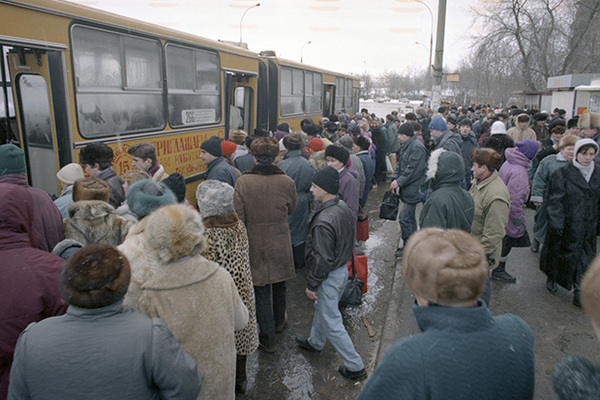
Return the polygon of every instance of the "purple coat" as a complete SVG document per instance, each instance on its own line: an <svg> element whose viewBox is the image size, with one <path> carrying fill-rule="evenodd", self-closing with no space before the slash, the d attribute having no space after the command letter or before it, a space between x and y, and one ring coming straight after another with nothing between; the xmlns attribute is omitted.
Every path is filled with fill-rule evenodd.
<svg viewBox="0 0 600 400"><path fill-rule="evenodd" d="M17 185L27 190L33 199L33 229L37 235L38 239L37 248L44 251L51 252L56 245L64 239L64 231L62 215L48 194L42 190L28 185L25 175L19 174L11 174L0 176L0 183L7 183Z"/></svg>
<svg viewBox="0 0 600 400"><path fill-rule="evenodd" d="M529 182L527 170L530 160L516 147L505 149L506 162L502 166L499 172L500 177L508 189L510 196L509 220L505 230L507 236L514 238L521 238L525 233L526 228L524 214L524 205L527 199L529 191Z"/></svg>
<svg viewBox="0 0 600 400"><path fill-rule="evenodd" d="M358 174L356 171L345 168L340 172L339 181L339 188L337 197L343 200L348 206L352 212L355 222L357 221L359 206L359 191Z"/></svg>
<svg viewBox="0 0 600 400"><path fill-rule="evenodd" d="M63 302L59 289L58 280L63 267L64 259L36 248L37 240L32 224L35 202L27 189L14 185L0 183L0 253L2 276L0 280L0 348L0 399L6 398L8 388L9 372L17 339L22 331L32 322L36 322L45 318L62 314L66 311L67 304Z"/></svg>

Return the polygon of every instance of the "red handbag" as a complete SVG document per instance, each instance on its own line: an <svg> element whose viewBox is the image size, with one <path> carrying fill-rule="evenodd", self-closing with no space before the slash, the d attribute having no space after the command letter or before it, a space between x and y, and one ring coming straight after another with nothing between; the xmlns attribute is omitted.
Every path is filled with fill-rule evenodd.
<svg viewBox="0 0 600 400"><path fill-rule="evenodd" d="M356 231L356 239L359 241L365 241L369 239L369 225L368 214L364 213L365 212L361 208L358 214L358 217Z"/></svg>
<svg viewBox="0 0 600 400"><path fill-rule="evenodd" d="M364 283L362 290L363 294L367 292L368 265L367 257L363 254L357 255L356 254L353 249L353 255L355 267L358 279ZM353 276L352 275L352 260L347 263L347 267L349 272L349 277Z"/></svg>

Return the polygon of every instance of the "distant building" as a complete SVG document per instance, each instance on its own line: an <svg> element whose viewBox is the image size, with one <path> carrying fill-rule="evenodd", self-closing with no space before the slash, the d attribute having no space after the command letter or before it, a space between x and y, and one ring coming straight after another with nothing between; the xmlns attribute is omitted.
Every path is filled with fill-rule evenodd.
<svg viewBox="0 0 600 400"><path fill-rule="evenodd" d="M550 91L552 95L552 102L549 111L557 108L566 110L566 118L569 119L576 115L579 115L587 109L590 98L590 92L584 89L578 89L586 87L591 84L595 74L571 74L567 75L548 77L547 87Z"/></svg>

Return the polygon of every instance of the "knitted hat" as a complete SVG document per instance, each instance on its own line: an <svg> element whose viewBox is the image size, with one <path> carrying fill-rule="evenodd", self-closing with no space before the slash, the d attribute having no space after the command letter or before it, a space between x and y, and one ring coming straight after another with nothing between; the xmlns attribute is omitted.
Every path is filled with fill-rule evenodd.
<svg viewBox="0 0 600 400"><path fill-rule="evenodd" d="M90 244L75 253L71 258L67 260L59 280L59 286L63 297L69 304L79 307L92 309L104 307L112 304L123 298L129 286L131 271L127 258L115 248L107 245L99 244Z"/></svg>
<svg viewBox="0 0 600 400"><path fill-rule="evenodd" d="M185 178L179 173L175 172L170 174L167 178L164 179L160 182L172 191L176 198L177 202L181 203L185 199L186 193L186 187Z"/></svg>
<svg viewBox="0 0 600 400"><path fill-rule="evenodd" d="M492 124L490 132L490 135L501 134L506 134L506 127L503 121L497 121Z"/></svg>
<svg viewBox="0 0 600 400"><path fill-rule="evenodd" d="M322 151L323 149L323 143L322 139L315 137L308 142L308 146L312 151L317 152Z"/></svg>
<svg viewBox="0 0 600 400"><path fill-rule="evenodd" d="M405 246L402 264L405 280L415 294L437 305L457 307L468 307L473 305L475 301L479 299L485 287L488 274L488 264L484 249L479 241L464 231L456 229L423 228L412 235Z"/></svg>
<svg viewBox="0 0 600 400"><path fill-rule="evenodd" d="M414 126L411 124L413 123L403 123L398 129L398 134L402 134L410 137L414 136Z"/></svg>
<svg viewBox="0 0 600 400"><path fill-rule="evenodd" d="M459 122L459 126L464 126L468 125L470 128L472 125L472 123L470 119L468 118L464 118Z"/></svg>
<svg viewBox="0 0 600 400"><path fill-rule="evenodd" d="M341 146L337 145L329 145L325 150L325 155L324 153L325 158L331 157L339 161L345 166L348 161L350 155L347 149Z"/></svg>
<svg viewBox="0 0 600 400"><path fill-rule="evenodd" d="M221 144L221 139L217 136L211 136L210 138L205 141L201 144L200 148L210 154L216 157L223 156Z"/></svg>
<svg viewBox="0 0 600 400"><path fill-rule="evenodd" d="M206 180L199 185L196 192L196 196L198 207L203 218L219 215L224 215L234 212L234 206L233 201L234 193L234 189L230 184L215 180Z"/></svg>
<svg viewBox="0 0 600 400"><path fill-rule="evenodd" d="M598 153L599 147L597 143L592 139L588 138L578 140L575 144L574 153L575 157L576 157L578 153L583 146L590 146L590 145L594 147L596 151L596 153Z"/></svg>
<svg viewBox="0 0 600 400"><path fill-rule="evenodd" d="M442 117L438 117L433 119L429 125L429 129L432 130L445 131L447 130L447 126L445 121Z"/></svg>
<svg viewBox="0 0 600 400"><path fill-rule="evenodd" d="M350 151L351 151L354 143L353 139L349 135L345 135L339 139L338 142L342 146Z"/></svg>
<svg viewBox="0 0 600 400"><path fill-rule="evenodd" d="M62 167L56 175L59 180L63 183L67 185L73 185L76 180L80 179L84 179L84 173L82 168L80 164L74 163L70 163Z"/></svg>
<svg viewBox="0 0 600 400"><path fill-rule="evenodd" d="M567 121L567 129L569 129L573 128L578 127L579 116L575 116Z"/></svg>
<svg viewBox="0 0 600 400"><path fill-rule="evenodd" d="M82 164L93 165L94 163L109 162L113 161L114 153L112 148L103 143L98 142L94 142L89 144L82 148L79 154L79 162Z"/></svg>
<svg viewBox="0 0 600 400"><path fill-rule="evenodd" d="M229 137L231 141L237 144L243 145L247 136L246 132L242 130L234 130L230 133Z"/></svg>
<svg viewBox="0 0 600 400"><path fill-rule="evenodd" d="M285 148L290 151L297 150L301 149L302 145L302 139L301 135L297 134L288 134L283 137L282 142Z"/></svg>
<svg viewBox="0 0 600 400"><path fill-rule="evenodd" d="M522 153L531 161L536 155L538 151L539 147L539 142L529 139L524 140L520 141L514 143L516 148Z"/></svg>
<svg viewBox="0 0 600 400"><path fill-rule="evenodd" d="M278 141L274 138L270 137L260 137L253 141L251 147L251 151L252 155L256 158L259 163L268 163L272 162L279 153L279 145Z"/></svg>
<svg viewBox="0 0 600 400"><path fill-rule="evenodd" d="M5 144L0 146L0 176L6 175L17 174L25 174L26 170L25 159L24 151L19 147L13 144Z"/></svg>
<svg viewBox="0 0 600 400"><path fill-rule="evenodd" d="M225 140L221 142L222 155L225 156L231 154L232 154L236 151L237 147L237 146L234 142Z"/></svg>
<svg viewBox="0 0 600 400"><path fill-rule="evenodd" d="M82 243L73 239L66 238L60 242L53 248L52 253L53 254L62 258L65 260L69 259L78 251L85 246Z"/></svg>
<svg viewBox="0 0 600 400"><path fill-rule="evenodd" d="M110 197L110 187L107 182L101 179L89 177L91 178L88 178L76 180L73 185L73 190L72 194L74 202L90 200L98 200L108 202Z"/></svg>
<svg viewBox="0 0 600 400"><path fill-rule="evenodd" d="M579 139L581 139L577 136L571 135L567 135L562 137L559 143L559 150L561 150L568 146L574 146Z"/></svg>
<svg viewBox="0 0 600 400"><path fill-rule="evenodd" d="M316 172L313 176L312 183L324 190L330 194L336 194L339 190L339 173L333 168L328 166ZM328 148L334 147L336 146L328 146Z"/></svg>
<svg viewBox="0 0 600 400"><path fill-rule="evenodd" d="M166 205L177 203L177 199L170 189L168 189L166 185L149 180L142 180L135 183L128 188L127 196L127 203L131 211L141 219L156 209Z"/></svg>
<svg viewBox="0 0 600 400"><path fill-rule="evenodd" d="M599 113L591 112L587 112L582 114L581 115L578 122L578 127L584 129L600 128L600 115Z"/></svg>

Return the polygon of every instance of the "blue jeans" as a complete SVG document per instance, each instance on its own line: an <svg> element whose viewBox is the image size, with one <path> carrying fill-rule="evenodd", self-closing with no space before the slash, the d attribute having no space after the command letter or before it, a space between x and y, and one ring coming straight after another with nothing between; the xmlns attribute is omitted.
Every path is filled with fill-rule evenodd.
<svg viewBox="0 0 600 400"><path fill-rule="evenodd" d="M399 214L399 222L401 229L401 236L405 245L412 234L417 231L416 210L417 204L411 204L402 202L402 208Z"/></svg>
<svg viewBox="0 0 600 400"><path fill-rule="evenodd" d="M315 348L321 350L324 348L327 338L329 340L346 367L350 371L359 371L363 369L364 365L360 356L356 351L352 342L343 324L343 319L338 304L344 287L348 278L348 271L345 264L330 273L317 290L317 299L314 304L315 310L310 336L308 339L309 344Z"/></svg>

